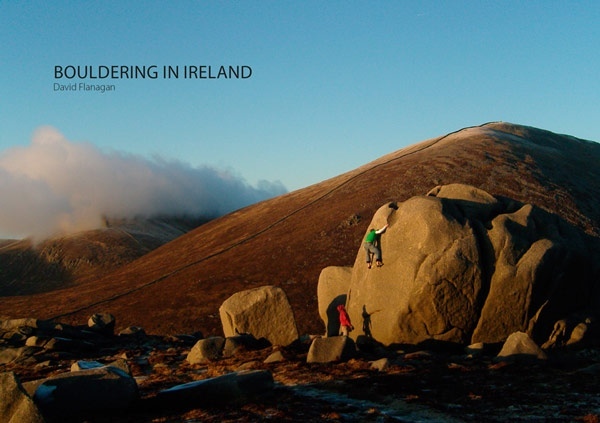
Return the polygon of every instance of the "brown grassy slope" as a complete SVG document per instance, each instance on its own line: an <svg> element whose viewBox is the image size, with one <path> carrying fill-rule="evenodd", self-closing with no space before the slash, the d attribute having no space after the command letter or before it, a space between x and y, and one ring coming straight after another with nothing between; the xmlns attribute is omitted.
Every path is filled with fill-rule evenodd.
<svg viewBox="0 0 600 423"><path fill-rule="evenodd" d="M465 129L397 151L355 170L323 182L246 208L210 222L108 275L83 281L77 287L29 297L5 298L0 302L0 315L47 317L60 317L62 321L82 322L93 312L106 311L116 314L118 326L139 325L152 333L168 333L202 331L206 334L222 334L218 308L226 298L238 291L269 284L281 286L288 293L301 333L322 333L324 329L317 312L316 287L320 270L329 265L353 265L361 240L375 210L388 201L404 201L412 196L424 194L436 185L460 182L477 186L493 194L531 203L557 214L593 235L599 235L600 211L599 207L600 173L596 166L600 159L600 144L526 127L502 123L493 123Z"/></svg>
<svg viewBox="0 0 600 423"><path fill-rule="evenodd" d="M82 277L105 274L142 256L154 249L180 236L206 221L201 219L169 217L156 217L148 219L139 218L131 219L111 219L105 221L106 228L79 232L74 234L52 237L36 243L29 239L14 241L3 241L0 245L0 296L30 295L54 290L77 284Z"/></svg>

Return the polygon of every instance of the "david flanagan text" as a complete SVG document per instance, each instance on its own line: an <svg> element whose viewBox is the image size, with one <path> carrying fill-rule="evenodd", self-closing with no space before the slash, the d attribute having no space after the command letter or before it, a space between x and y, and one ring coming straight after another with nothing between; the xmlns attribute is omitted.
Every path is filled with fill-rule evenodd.
<svg viewBox="0 0 600 423"><path fill-rule="evenodd" d="M103 93L107 92L116 91L115 85L111 84L88 84L82 82L78 83L64 84L54 83L53 86L54 91L62 91L64 92L69 91L73 92L77 91L90 92L96 92Z"/></svg>

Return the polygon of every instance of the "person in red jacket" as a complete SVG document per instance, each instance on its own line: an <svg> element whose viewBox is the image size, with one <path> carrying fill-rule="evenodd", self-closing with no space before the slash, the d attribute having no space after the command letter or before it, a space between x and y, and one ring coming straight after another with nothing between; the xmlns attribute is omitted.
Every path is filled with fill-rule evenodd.
<svg viewBox="0 0 600 423"><path fill-rule="evenodd" d="M352 324L349 316L346 310L344 305L340 304L337 308L339 313L340 325L340 332L342 336L348 336L350 331L355 330Z"/></svg>

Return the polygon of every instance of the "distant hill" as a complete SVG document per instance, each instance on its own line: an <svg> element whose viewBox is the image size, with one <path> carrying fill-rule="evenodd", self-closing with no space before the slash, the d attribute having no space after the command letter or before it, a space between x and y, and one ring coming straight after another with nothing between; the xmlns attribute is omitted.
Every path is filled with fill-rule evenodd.
<svg viewBox="0 0 600 423"><path fill-rule="evenodd" d="M438 184L465 183L481 188L494 195L531 203L560 216L593 236L600 236L600 168L600 144L525 126L497 122L464 129L399 150L349 172L314 185L250 206L204 224L111 273L84 279L65 289L22 297L5 297L0 303L0 315L48 317L60 317L64 321L81 322L94 312L107 311L117 316L117 326L139 325L151 333L169 333L202 331L206 334L221 334L218 308L226 298L238 291L264 285L279 285L288 293L301 333L322 333L324 329L317 312L316 288L320 270L329 265L352 265L361 246L362 238L375 211L388 201L403 201L415 195L423 195Z"/></svg>
<svg viewBox="0 0 600 423"><path fill-rule="evenodd" d="M56 236L34 244L31 240L0 240L0 296L28 295L55 290L76 284L84 278L107 273L144 255L156 248L182 235L206 221L202 219L163 217L153 218L117 219L105 219L105 228L77 233L66 236Z"/></svg>

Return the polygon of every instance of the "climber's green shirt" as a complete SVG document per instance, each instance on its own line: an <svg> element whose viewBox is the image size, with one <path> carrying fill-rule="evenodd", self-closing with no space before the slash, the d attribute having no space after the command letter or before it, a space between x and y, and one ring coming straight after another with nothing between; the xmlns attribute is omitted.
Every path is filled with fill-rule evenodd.
<svg viewBox="0 0 600 423"><path fill-rule="evenodd" d="M369 243L373 243L376 239L377 235L377 232L373 229L371 230L370 230L365 239L365 242Z"/></svg>

